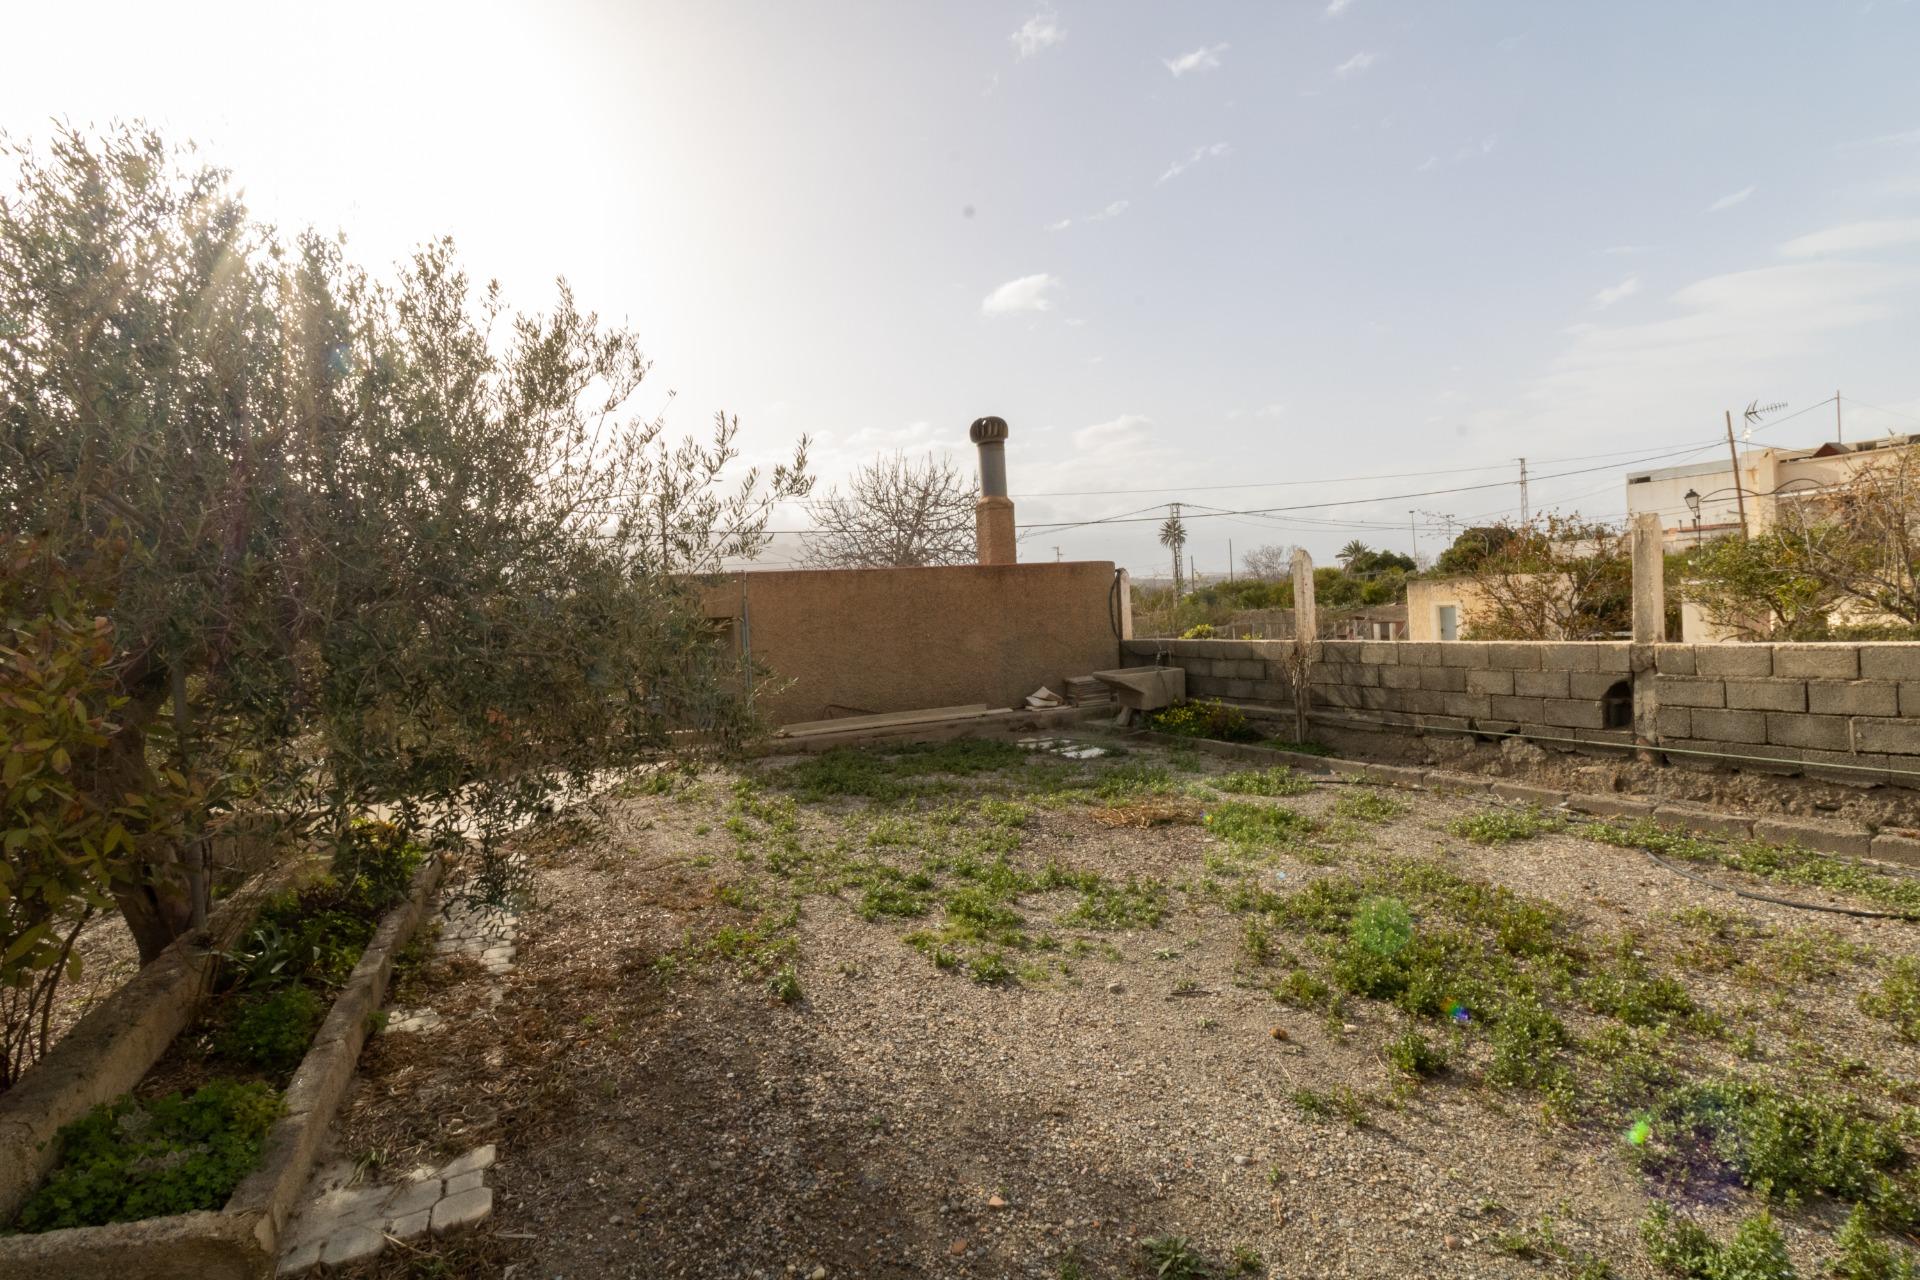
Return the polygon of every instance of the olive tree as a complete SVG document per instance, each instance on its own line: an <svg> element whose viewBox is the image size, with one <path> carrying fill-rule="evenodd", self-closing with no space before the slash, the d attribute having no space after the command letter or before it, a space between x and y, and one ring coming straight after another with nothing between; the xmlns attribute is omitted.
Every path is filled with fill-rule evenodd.
<svg viewBox="0 0 1920 1280"><path fill-rule="evenodd" d="M566 778L667 748L683 731L726 746L752 727L734 656L715 648L688 576L763 546L771 504L807 492L805 443L768 473L738 468L735 422L721 415L709 442L670 440L664 421L630 409L648 366L635 336L580 309L564 280L548 313L511 313L496 286L475 287L445 240L428 243L384 281L348 262L339 242L311 233L287 241L251 218L221 171L197 165L150 132L132 127L96 137L63 130L42 149L10 142L18 191L0 202L0 534L34 539L41 553L110 602L113 730L84 745L78 773L99 798L157 795L174 774L205 796L180 822L137 824L107 879L145 959L151 958L205 909L207 836L238 813L276 812L294 835L323 840L374 804L447 831L493 831Z"/></svg>

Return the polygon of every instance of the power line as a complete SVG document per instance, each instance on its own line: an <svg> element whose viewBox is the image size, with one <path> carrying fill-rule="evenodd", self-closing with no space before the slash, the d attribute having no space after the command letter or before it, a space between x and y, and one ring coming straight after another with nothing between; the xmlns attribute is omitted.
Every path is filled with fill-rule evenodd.
<svg viewBox="0 0 1920 1280"><path fill-rule="evenodd" d="M1291 512L1319 510L1330 507L1366 504L1508 487L1513 481L1495 481L1476 484L1402 493L1332 500L1303 504L1217 512L1202 512L1191 518L1199 519L1227 516L1268 515ZM1117 523L1150 522L1154 517L1142 517L1135 512L1082 521L1038 522L1019 526L1023 528L1061 530ZM1673 450L1639 458L1627 463L1609 464L1538 476L1534 480L1550 480L1610 470L1643 462L1657 461L1684 453L1700 452L1701 446L1690 446L1682 450Z"/></svg>

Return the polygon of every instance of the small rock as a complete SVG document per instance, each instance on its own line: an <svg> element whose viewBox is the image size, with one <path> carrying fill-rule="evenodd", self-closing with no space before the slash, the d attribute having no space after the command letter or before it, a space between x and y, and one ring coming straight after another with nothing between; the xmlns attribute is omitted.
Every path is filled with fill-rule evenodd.
<svg viewBox="0 0 1920 1280"><path fill-rule="evenodd" d="M1357 1032L1358 1028L1356 1024L1349 1023L1345 1023L1342 1027L1343 1034L1351 1035Z"/></svg>
<svg viewBox="0 0 1920 1280"><path fill-rule="evenodd" d="M1245 1167L1251 1162L1248 1156L1237 1154L1232 1157L1233 1162L1236 1166Z"/></svg>
<svg viewBox="0 0 1920 1280"><path fill-rule="evenodd" d="M809 1274L809 1280L826 1280L829 1273L827 1268L823 1265L817 1265Z"/></svg>
<svg viewBox="0 0 1920 1280"><path fill-rule="evenodd" d="M1106 988L1109 993L1121 993L1124 989L1123 984L1118 981L1113 981L1108 983Z"/></svg>
<svg viewBox="0 0 1920 1280"><path fill-rule="evenodd" d="M1443 1244L1444 1248L1450 1251L1456 1251L1462 1246L1459 1237L1450 1234L1443 1236Z"/></svg>
<svg viewBox="0 0 1920 1280"><path fill-rule="evenodd" d="M1285 1041L1289 1039L1289 1034L1285 1028L1277 1025L1271 1028L1270 1032L1270 1036L1277 1041Z"/></svg>
<svg viewBox="0 0 1920 1280"><path fill-rule="evenodd" d="M949 1247L949 1254L956 1257L962 1255L967 1251L968 1243L966 1239L955 1239Z"/></svg>
<svg viewBox="0 0 1920 1280"><path fill-rule="evenodd" d="M998 1194L993 1194L988 1197L987 1203L990 1208L1006 1208L1008 1202Z"/></svg>

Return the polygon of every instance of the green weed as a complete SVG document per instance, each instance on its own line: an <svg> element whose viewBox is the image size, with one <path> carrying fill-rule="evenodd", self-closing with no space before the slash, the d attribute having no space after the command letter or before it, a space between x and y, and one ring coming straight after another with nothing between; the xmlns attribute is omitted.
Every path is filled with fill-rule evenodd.
<svg viewBox="0 0 1920 1280"><path fill-rule="evenodd" d="M1219 791L1234 794L1274 797L1302 795L1314 791L1316 783L1311 779L1296 773L1288 766L1280 765L1263 769L1232 772L1209 780L1210 784Z"/></svg>
<svg viewBox="0 0 1920 1280"><path fill-rule="evenodd" d="M1859 999L1860 1008L1869 1015L1891 1023L1900 1037L1906 1041L1920 1043L1920 962L1910 956L1895 958L1889 971L1876 989L1862 993Z"/></svg>
<svg viewBox="0 0 1920 1280"><path fill-rule="evenodd" d="M1143 880L1130 875L1124 885L1098 883L1085 889L1081 901L1061 917L1063 923L1104 930L1159 927L1167 911L1166 886L1152 877Z"/></svg>
<svg viewBox="0 0 1920 1280"><path fill-rule="evenodd" d="M1293 1103L1302 1113L1315 1120L1343 1119L1353 1128L1363 1128L1370 1122L1364 1099L1347 1086L1339 1086L1331 1090L1323 1091L1306 1088L1296 1089L1290 1096Z"/></svg>
<svg viewBox="0 0 1920 1280"><path fill-rule="evenodd" d="M1787 1254L1781 1234L1766 1211L1741 1221L1729 1243L1717 1243L1698 1225L1674 1215L1665 1204L1657 1204L1641 1225L1642 1236L1650 1261L1669 1274L1689 1280L1796 1280L1797 1274Z"/></svg>
<svg viewBox="0 0 1920 1280"><path fill-rule="evenodd" d="M1333 807L1333 813L1339 817L1366 823L1384 823L1407 812L1408 806L1396 798L1370 789L1355 789L1341 796Z"/></svg>
<svg viewBox="0 0 1920 1280"><path fill-rule="evenodd" d="M1283 806L1230 801L1217 806L1205 816L1205 827L1238 851L1249 852L1293 843L1312 833L1318 824L1305 815Z"/></svg>
<svg viewBox="0 0 1920 1280"><path fill-rule="evenodd" d="M1520 809L1499 808L1486 810L1456 819L1447 828L1450 833L1474 843L1487 846L1513 842L1564 829L1565 821L1532 808Z"/></svg>
<svg viewBox="0 0 1920 1280"><path fill-rule="evenodd" d="M1444 1046L1435 1045L1418 1032L1411 1030L1387 1044L1384 1052L1387 1060L1395 1069L1410 1077L1429 1077L1445 1069L1447 1056Z"/></svg>

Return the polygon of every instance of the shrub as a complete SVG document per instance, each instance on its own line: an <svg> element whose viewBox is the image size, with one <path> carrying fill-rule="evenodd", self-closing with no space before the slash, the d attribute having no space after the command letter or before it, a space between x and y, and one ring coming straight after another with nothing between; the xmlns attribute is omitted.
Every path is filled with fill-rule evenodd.
<svg viewBox="0 0 1920 1280"><path fill-rule="evenodd" d="M1262 737L1241 711L1217 701L1195 701L1189 700L1147 715L1144 722L1149 730L1176 736L1212 739L1233 742L1254 742Z"/></svg>
<svg viewBox="0 0 1920 1280"><path fill-rule="evenodd" d="M1898 957L1877 990L1862 993L1858 1002L1864 1012L1892 1023L1900 1037L1910 1042L1920 1042L1920 962L1910 956Z"/></svg>
<svg viewBox="0 0 1920 1280"><path fill-rule="evenodd" d="M127 1221L221 1207L257 1162L268 1129L283 1110L280 1096L262 1083L214 1082L185 1097L176 1093L145 1103L129 1096L93 1108L87 1115L63 1127L57 1137L61 1161L47 1181L27 1200L16 1221L18 1229L33 1232Z"/></svg>
<svg viewBox="0 0 1920 1280"><path fill-rule="evenodd" d="M1312 832L1317 827L1312 818L1282 806L1230 801L1218 805L1205 816L1204 826L1237 849L1244 851L1289 843Z"/></svg>
<svg viewBox="0 0 1920 1280"><path fill-rule="evenodd" d="M1898 1201L1898 1194L1890 1195L1887 1173L1905 1160L1897 1126L1865 1115L1849 1102L1804 1090L1792 1095L1766 1083L1731 1079L1683 1086L1669 1093L1654 1110L1651 1142L1636 1148L1643 1163L1657 1165L1673 1158L1688 1165L1696 1155L1708 1155L1732 1169L1744 1183L1769 1200L1791 1204L1817 1192L1853 1201ZM1888 1203L1882 1211L1903 1215L1912 1212Z"/></svg>
<svg viewBox="0 0 1920 1280"><path fill-rule="evenodd" d="M1411 1030L1386 1045L1385 1056L1391 1065L1406 1075L1420 1077L1436 1074L1446 1066L1447 1054L1444 1048L1433 1044L1418 1032Z"/></svg>
<svg viewBox="0 0 1920 1280"><path fill-rule="evenodd" d="M1211 623L1199 623L1185 630L1179 638L1191 640L1196 639L1212 639L1218 637L1220 633Z"/></svg>
<svg viewBox="0 0 1920 1280"><path fill-rule="evenodd" d="M1568 1041L1567 1031L1563 1023L1536 1000L1525 998L1515 1001L1501 1010L1493 1032L1494 1057L1487 1071L1487 1078L1495 1084L1523 1087L1541 1087L1552 1083L1560 1073L1555 1054Z"/></svg>
<svg viewBox="0 0 1920 1280"><path fill-rule="evenodd" d="M1395 898L1382 897L1367 900L1355 914L1350 925L1349 936L1355 946L1383 958L1398 955L1413 940L1413 924L1411 915L1404 903Z"/></svg>
<svg viewBox="0 0 1920 1280"><path fill-rule="evenodd" d="M298 1064L326 1012L326 1002L308 986L292 985L268 995L246 997L229 1002L222 1025L214 1036L213 1048L220 1056L272 1071L284 1071Z"/></svg>
<svg viewBox="0 0 1920 1280"><path fill-rule="evenodd" d="M1914 1280L1917 1269L1912 1255L1877 1238L1870 1226L1866 1209L1857 1205L1834 1241L1838 1252L1826 1264L1828 1273L1837 1280Z"/></svg>
<svg viewBox="0 0 1920 1280"><path fill-rule="evenodd" d="M1796 1280L1797 1274L1786 1252L1781 1234L1766 1211L1741 1221L1731 1241L1722 1246L1696 1224L1674 1216L1665 1204L1657 1204L1642 1224L1642 1234L1650 1260L1667 1273L1690 1280Z"/></svg>

